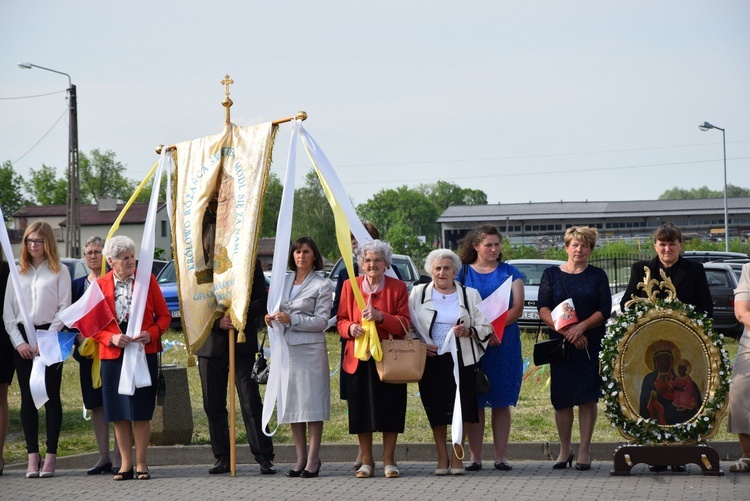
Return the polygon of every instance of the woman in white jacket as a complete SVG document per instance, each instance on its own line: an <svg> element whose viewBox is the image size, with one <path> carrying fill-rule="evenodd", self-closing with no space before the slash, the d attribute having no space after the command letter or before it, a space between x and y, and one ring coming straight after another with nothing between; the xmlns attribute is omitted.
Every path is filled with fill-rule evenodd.
<svg viewBox="0 0 750 501"><path fill-rule="evenodd" d="M309 237L301 237L291 245L288 265L292 272L286 275L282 295L282 302L278 313L266 315L267 326L274 319L284 326L284 336L289 349L289 375L284 417L278 422L291 424L297 458L295 467L287 472L288 477L317 478L320 468L319 452L324 421L330 418L330 394L328 357L324 332L331 313L332 287L329 281L315 272L323 268L323 259L313 239ZM306 439L309 429L309 447Z"/></svg>
<svg viewBox="0 0 750 501"><path fill-rule="evenodd" d="M457 338L457 348L459 367L459 381L463 422L475 423L479 421L476 394L475 364L479 361L493 331L486 319L475 307L482 300L477 290L464 286L455 280L461 265L460 260L454 252L446 249L433 250L427 257L424 268L432 278L432 282L414 287L410 296L410 307L413 312L413 323L418 323L422 331L431 338L433 344L427 344L428 356L423 376L419 384L420 394L433 434L437 450L438 460L434 475L464 474L464 466L454 451L449 461L446 445L447 425L452 422L456 387L453 371L453 361L450 353L438 355L437 351L451 330Z"/></svg>

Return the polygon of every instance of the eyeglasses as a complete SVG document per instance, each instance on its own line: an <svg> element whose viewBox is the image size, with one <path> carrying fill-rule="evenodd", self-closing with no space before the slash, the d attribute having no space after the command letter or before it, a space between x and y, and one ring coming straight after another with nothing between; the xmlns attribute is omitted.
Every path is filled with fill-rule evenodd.
<svg viewBox="0 0 750 501"><path fill-rule="evenodd" d="M98 250L92 250L84 253L85 256L90 257L91 257L103 254L102 253L102 251Z"/></svg>
<svg viewBox="0 0 750 501"><path fill-rule="evenodd" d="M39 246L43 246L45 241L43 239L37 240L27 238L26 237L25 242L27 246L35 246L33 245Z"/></svg>

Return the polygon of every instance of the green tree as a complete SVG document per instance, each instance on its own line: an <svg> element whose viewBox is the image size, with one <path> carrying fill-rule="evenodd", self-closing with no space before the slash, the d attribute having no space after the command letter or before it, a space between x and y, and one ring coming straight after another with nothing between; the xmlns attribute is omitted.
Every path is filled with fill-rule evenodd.
<svg viewBox="0 0 750 501"><path fill-rule="evenodd" d="M81 203L96 203L103 198L116 198L120 200L128 200L139 183L124 177L125 166L117 160L114 151L108 150L103 153L98 149L94 149L87 155L83 153L79 153L80 195Z"/></svg>
<svg viewBox="0 0 750 501"><path fill-rule="evenodd" d="M322 187L314 170L310 169L306 176L304 186L295 190L293 223L292 228L292 238L296 239L302 236L309 236L314 239L322 255L331 259L338 256L338 247L335 234L335 224L332 210L326 198Z"/></svg>
<svg viewBox="0 0 750 501"><path fill-rule="evenodd" d="M463 188L453 183L445 181L438 181L437 183L421 184L415 190L424 195L431 201L437 205L438 209L442 212L451 205L487 205L487 195L481 190L476 190L467 188Z"/></svg>
<svg viewBox="0 0 750 501"><path fill-rule="evenodd" d="M29 180L24 182L25 189L31 196L30 202L40 206L55 205L66 205L68 197L68 186L67 179L63 177L58 178L55 167L48 166L43 164L40 170L30 169Z"/></svg>
<svg viewBox="0 0 750 501"><path fill-rule="evenodd" d="M696 199L719 198L723 198L723 190L710 190L706 185L699 188L686 189L675 187L667 190L659 196L659 200L679 200ZM750 189L739 187L727 183L727 197L746 197L750 196Z"/></svg>
<svg viewBox="0 0 750 501"><path fill-rule="evenodd" d="M136 202L148 203L150 200L156 176L154 174L146 183L136 198ZM159 202L165 202L167 198L166 190L167 184L167 174L163 172L160 184L160 191L158 199ZM122 198L122 200L129 200L135 190L141 184L134 181L131 192L126 198ZM174 182L174 176L171 181Z"/></svg>
<svg viewBox="0 0 750 501"><path fill-rule="evenodd" d="M275 236L283 189L283 186L276 173L270 173L266 188L265 197L263 203L263 207L260 237L271 237Z"/></svg>
<svg viewBox="0 0 750 501"><path fill-rule="evenodd" d="M441 210L424 195L415 189L411 189L404 185L396 189L384 189L374 195L371 199L357 207L357 212L363 220L371 221L377 226L384 238L391 243L395 253L408 253L409 246L404 239L406 231L413 237L424 236L427 242L431 242L439 236L439 226L436 222Z"/></svg>
<svg viewBox="0 0 750 501"><path fill-rule="evenodd" d="M0 207L7 222L10 221L13 213L26 203L22 194L22 190L24 183L23 178L15 172L12 162L8 160L4 162L0 168Z"/></svg>

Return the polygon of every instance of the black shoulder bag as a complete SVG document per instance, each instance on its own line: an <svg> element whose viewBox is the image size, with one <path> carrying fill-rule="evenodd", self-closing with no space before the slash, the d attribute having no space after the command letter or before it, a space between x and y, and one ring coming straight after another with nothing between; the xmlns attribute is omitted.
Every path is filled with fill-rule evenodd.
<svg viewBox="0 0 750 501"><path fill-rule="evenodd" d="M535 342L533 353L534 364L538 366L546 364L564 361L568 358L570 348L569 344L564 337L557 339L549 339L545 341L539 341L539 336L540 328L537 333L536 344ZM560 270L562 284L565 289L566 296L569 296L562 272Z"/></svg>
<svg viewBox="0 0 750 501"><path fill-rule="evenodd" d="M258 350L251 374L251 379L259 384L267 384L270 368L265 357L263 352L266 338L267 329Z"/></svg>

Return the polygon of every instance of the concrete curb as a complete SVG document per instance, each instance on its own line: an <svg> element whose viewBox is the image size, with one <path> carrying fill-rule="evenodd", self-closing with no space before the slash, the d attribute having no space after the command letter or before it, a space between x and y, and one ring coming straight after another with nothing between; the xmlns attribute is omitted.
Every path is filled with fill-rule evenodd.
<svg viewBox="0 0 750 501"><path fill-rule="evenodd" d="M197 445L193 446L149 446L148 457L149 464L154 466L177 465L212 465L215 461L209 445ZM546 442L509 443L507 455L510 461L535 461L556 459L559 449L559 443ZM433 462L436 457L435 446L431 443L401 443L397 445L396 456L399 461L424 462ZM325 462L339 463L354 462L358 449L357 444L321 444L321 457ZM57 469L88 469L96 462L97 453L89 453L57 458ZM615 450L625 442L592 443L591 450L593 461L612 461ZM710 444L718 453L721 460L733 460L740 457L742 452L738 442L711 442ZM275 463L294 463L296 456L293 444L280 444L274 446L276 456ZM251 464L256 463L247 445L237 445L237 464ZM494 455L492 444L485 443L483 450L484 464L491 465ZM26 461L14 464L6 463L5 469L20 469L26 467ZM376 459L382 456L382 445L375 443L374 454ZM469 462L468 447L466 447L464 461ZM572 449L577 450L579 444L574 444Z"/></svg>

